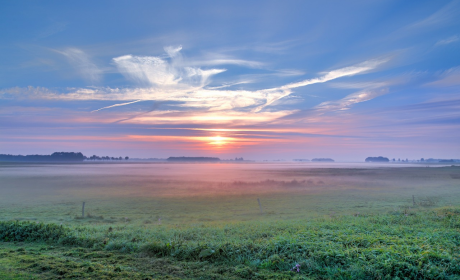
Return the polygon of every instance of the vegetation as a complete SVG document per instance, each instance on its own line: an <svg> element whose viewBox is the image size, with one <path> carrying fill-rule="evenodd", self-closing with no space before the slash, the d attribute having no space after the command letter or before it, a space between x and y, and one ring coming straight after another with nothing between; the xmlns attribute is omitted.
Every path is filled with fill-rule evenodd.
<svg viewBox="0 0 460 280"><path fill-rule="evenodd" d="M329 158L315 158L310 161L314 162L334 162L334 160Z"/></svg>
<svg viewBox="0 0 460 280"><path fill-rule="evenodd" d="M365 162L389 162L390 160L388 158L380 156L376 157L367 157L365 160Z"/></svg>
<svg viewBox="0 0 460 280"><path fill-rule="evenodd" d="M0 154L0 161L15 162L20 161L18 162L27 161L39 162L48 161L52 162L55 161L61 162L72 161L82 161L86 158L82 153L78 152L79 153L71 152L56 152L50 155L28 155L24 156L20 155L12 155Z"/></svg>
<svg viewBox="0 0 460 280"><path fill-rule="evenodd" d="M0 255L0 265L9 262L12 269L5 276L28 273L37 277L55 279L54 277L71 278L83 271L89 277L109 276L116 278L130 277L136 279L172 274L175 278L234 279L455 279L460 278L460 208L444 207L430 210L392 212L380 215L330 217L308 221L244 222L226 224L170 225L145 228L126 226L65 226L24 221L4 221L0 223L0 239L3 243ZM159 262L163 264L161 269L145 265L138 265L140 258L149 263Z"/></svg>
<svg viewBox="0 0 460 280"><path fill-rule="evenodd" d="M220 158L212 157L188 157L182 156L184 157L170 157L166 160L168 161L177 162L216 162L220 161Z"/></svg>
<svg viewBox="0 0 460 280"><path fill-rule="evenodd" d="M85 160L123 160L122 157L114 157L104 156L100 157L95 155L88 157L84 156L81 152L56 152L50 155L25 155L27 156L20 155L0 154L0 162L81 162ZM128 161L129 157L126 157L124 159Z"/></svg>

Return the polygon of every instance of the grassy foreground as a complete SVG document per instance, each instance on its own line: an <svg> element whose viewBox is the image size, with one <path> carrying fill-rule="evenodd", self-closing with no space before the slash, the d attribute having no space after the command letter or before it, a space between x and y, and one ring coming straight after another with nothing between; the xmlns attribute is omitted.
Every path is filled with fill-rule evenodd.
<svg viewBox="0 0 460 280"><path fill-rule="evenodd" d="M401 211L378 215L360 216L342 216L310 220L267 222L239 222L228 224L211 223L179 226L175 225L159 225L155 227L144 227L124 225L68 226L22 221L0 221L0 279L62 279L73 278L112 279L330 279L460 279L460 208L445 207L414 212ZM290 271L298 264L299 271Z"/></svg>

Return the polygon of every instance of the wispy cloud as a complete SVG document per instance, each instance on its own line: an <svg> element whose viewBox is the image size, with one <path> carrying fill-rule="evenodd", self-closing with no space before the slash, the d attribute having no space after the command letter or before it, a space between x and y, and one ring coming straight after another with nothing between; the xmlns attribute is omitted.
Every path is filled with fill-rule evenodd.
<svg viewBox="0 0 460 280"><path fill-rule="evenodd" d="M46 38L55 34L56 34L65 30L68 24L69 23L63 22L54 22L46 28L41 31L38 35L38 38Z"/></svg>
<svg viewBox="0 0 460 280"><path fill-rule="evenodd" d="M425 18L413 23L405 28L408 30L411 29L419 29L447 23L458 16L458 12L460 9L460 1L454 0L447 4L437 11Z"/></svg>
<svg viewBox="0 0 460 280"><path fill-rule="evenodd" d="M120 72L129 79L143 86L153 86L158 88L178 86L198 86L202 87L207 84L210 77L225 71L225 69L202 69L198 67L192 67L183 62L180 52L182 48L181 46L169 46L164 48L166 53L168 54L169 60L161 57L149 56L140 56L126 55L114 58L113 60Z"/></svg>
<svg viewBox="0 0 460 280"><path fill-rule="evenodd" d="M273 88L257 90L227 90L222 87L206 88L207 81L210 76L221 73L224 69L213 69L203 70L199 68L185 67L181 69L171 62L159 57L137 57L129 55L113 59L125 75L141 82L150 84L150 86L133 88L90 88L70 89L65 93L59 93L46 90L31 88L22 91L23 95L29 93L31 97L62 100L103 100L126 101L94 110L93 112L111 108L123 106L146 100L163 102L170 101L177 102L176 106L184 108L196 108L202 111L249 110L253 113L259 113L268 106L278 104L281 99L290 95L294 89L317 83L323 83L343 77L362 74L374 69L388 60L370 60L351 66L329 71L316 78L309 79ZM19 88L0 91L1 95L8 96L19 93ZM166 49L170 57L177 57L179 49ZM353 102L351 96L349 102Z"/></svg>
<svg viewBox="0 0 460 280"><path fill-rule="evenodd" d="M172 67L164 60L158 57L142 57L129 55L125 55L113 59L117 67L122 74L129 79L130 79L137 83L148 85L176 85L181 79L176 70Z"/></svg>
<svg viewBox="0 0 460 280"><path fill-rule="evenodd" d="M331 83L330 86L334 88L347 89L371 89L380 88L388 85L388 83L386 82L366 81L368 82L339 82Z"/></svg>
<svg viewBox="0 0 460 280"><path fill-rule="evenodd" d="M456 35L452 36L448 38L441 40L440 40L434 45L436 46L445 45L456 42L460 40L460 36L459 35Z"/></svg>
<svg viewBox="0 0 460 280"><path fill-rule="evenodd" d="M225 88L235 86L235 85L248 84L254 82L251 80L242 80L244 81L240 81L231 83L224 83L223 85L214 87L208 87L206 88L212 90Z"/></svg>
<svg viewBox="0 0 460 280"><path fill-rule="evenodd" d="M250 68L256 68L256 69L265 67L267 64L259 61L243 59L221 53L205 53L204 55L194 58L190 58L186 61L183 62L189 66L199 66L197 67L206 66L229 65L235 65Z"/></svg>
<svg viewBox="0 0 460 280"><path fill-rule="evenodd" d="M63 50L57 52L65 56L69 61L78 71L82 77L86 80L90 82L98 82L101 78L102 71L92 62L87 54L81 50L76 48L70 48Z"/></svg>
<svg viewBox="0 0 460 280"><path fill-rule="evenodd" d="M436 81L426 84L428 86L445 87L456 86L460 85L460 67L455 67L443 72L440 76L440 77L441 78Z"/></svg>
<svg viewBox="0 0 460 280"><path fill-rule="evenodd" d="M264 66L264 63L259 62L255 61L227 58L210 58L212 59L200 60L190 62L190 65L201 65L206 66L227 65L236 65L243 66L251 68L260 68Z"/></svg>
<svg viewBox="0 0 460 280"><path fill-rule="evenodd" d="M289 95L292 93L291 89L292 89L318 83L324 83L336 79L343 77L356 75L361 74L374 69L378 66L388 61L387 59L369 60L355 65L334 70L325 73L321 76L317 78L309 79L298 82L285 85L278 88L275 88L268 90L272 93L267 96L265 104L262 105L254 109L256 112L261 110L265 107L268 106L276 101Z"/></svg>
<svg viewBox="0 0 460 280"><path fill-rule="evenodd" d="M377 59L373 60L369 60L359 64L330 71L325 73L320 77L312 79L309 79L294 83L288 84L279 88L283 89L290 89L304 86L317 83L322 83L342 77L355 75L365 73L363 72L369 71L374 69L378 66L388 61L387 59Z"/></svg>
<svg viewBox="0 0 460 280"><path fill-rule="evenodd" d="M367 90L354 93L347 96L339 100L329 101L323 102L318 105L314 107L314 109L321 112L328 111L341 111L350 109L351 106L355 104L371 100L377 97L388 93L388 89L381 89L377 90Z"/></svg>

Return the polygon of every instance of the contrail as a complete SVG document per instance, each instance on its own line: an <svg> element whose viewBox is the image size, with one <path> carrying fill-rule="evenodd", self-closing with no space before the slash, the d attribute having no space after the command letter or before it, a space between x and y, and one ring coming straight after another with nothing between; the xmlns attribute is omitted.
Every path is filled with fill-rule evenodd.
<svg viewBox="0 0 460 280"><path fill-rule="evenodd" d="M116 121L112 122L114 123L118 123L129 120L134 119L140 116L151 112L156 110L163 102L154 102L153 107L152 105L151 110L144 112L128 118L123 119Z"/></svg>
<svg viewBox="0 0 460 280"><path fill-rule="evenodd" d="M99 111L101 110L110 108L115 107L127 105L135 103L142 101L148 101L146 100L138 100L134 101L125 103L115 104L110 106L104 107L96 110L90 111L92 112L90 113Z"/></svg>

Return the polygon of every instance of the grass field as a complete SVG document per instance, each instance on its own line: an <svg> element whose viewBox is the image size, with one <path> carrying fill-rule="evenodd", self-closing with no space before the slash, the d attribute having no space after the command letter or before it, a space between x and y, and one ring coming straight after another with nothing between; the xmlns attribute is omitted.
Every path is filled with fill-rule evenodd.
<svg viewBox="0 0 460 280"><path fill-rule="evenodd" d="M339 166L228 164L143 164L21 165L2 164L0 168L0 241L0 279L56 279L60 278L127 279L402 279L460 279L460 179L460 167L398 167L373 165ZM81 217L81 204L85 200L85 216ZM290 270L298 264L299 272ZM262 213L256 199L261 201Z"/></svg>

